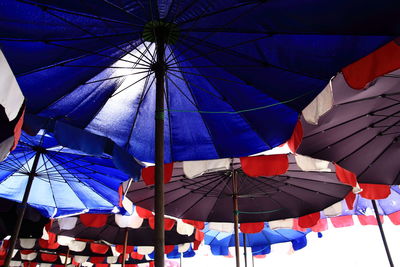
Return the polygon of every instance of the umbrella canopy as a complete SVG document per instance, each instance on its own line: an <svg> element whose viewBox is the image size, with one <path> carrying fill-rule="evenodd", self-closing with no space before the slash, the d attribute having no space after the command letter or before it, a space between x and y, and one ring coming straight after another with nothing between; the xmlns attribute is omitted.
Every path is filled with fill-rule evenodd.
<svg viewBox="0 0 400 267"><path fill-rule="evenodd" d="M66 229L56 221L53 224L50 232L60 235L91 240L103 240L112 244L123 245L126 234L126 229L128 232L127 246L154 246L154 231L150 226L148 220L144 220L142 225L138 228L127 227L119 226L116 221L120 220L122 215L108 215L104 225L100 226L89 225L80 219L77 220L74 227L69 227ZM190 236L183 234L182 235L177 232L176 226L175 226L169 231L165 231L166 245L174 245L194 242L195 238L193 232ZM119 216L120 218L116 218L115 216Z"/></svg>
<svg viewBox="0 0 400 267"><path fill-rule="evenodd" d="M27 1L5 0L0 5L1 30L0 43L25 96L29 113L57 119L77 127L108 138L142 161L154 162L156 70L164 73L165 107L160 117L165 117L165 162L250 155L277 146L289 138L297 120L297 115L320 91L337 71L392 39L400 30L394 26L397 21L396 4L389 0L378 4L369 0L360 8L357 1L337 1L330 11L335 16L326 16L326 5L330 5L329 1L312 1L304 5L292 0L278 1L188 1L93 1L67 0L54 2L46 0ZM162 40L164 53L162 62L157 61L155 43ZM68 132L69 139L76 142L75 136ZM354 18L354 9L360 15Z"/></svg>
<svg viewBox="0 0 400 267"><path fill-rule="evenodd" d="M289 229L281 229L273 230L269 228L268 223L266 223L264 228L260 233L245 234L241 232L239 236L240 242L240 246L244 247L244 238L246 238L246 246L251 248L253 255L270 254L272 244L291 242L295 251L306 246L307 242L306 236L311 230L306 230L305 232ZM221 232L215 230L209 229L208 225L205 226L207 227L203 230L205 234L204 241L205 244L210 246L211 250L214 255L228 255L228 247L232 247L235 246L235 242L233 233Z"/></svg>
<svg viewBox="0 0 400 267"><path fill-rule="evenodd" d="M213 222L233 222L234 216L232 199L233 193L232 176L234 171L237 175L237 190L239 222L260 222L300 216L321 210L343 199L352 188L339 182L334 172L305 172L298 167L293 156L290 155L289 168L285 174L266 177L252 177L246 174L241 168L238 159L233 164L233 170L223 170L206 173L192 179L187 178L183 172L183 167L175 167L173 176L170 182L165 185L165 206L166 214L180 218ZM132 183L126 196L134 203L148 209L153 210L153 194L154 186L148 186L142 181L137 183Z"/></svg>
<svg viewBox="0 0 400 267"><path fill-rule="evenodd" d="M397 70L388 75L378 78L377 81L364 90L354 90L348 86L343 76L339 75L332 81L333 103L333 108L320 118L317 126L303 122L304 136L298 152L310 156L335 162L356 174L358 182L362 183L383 184L400 184L400 166L396 160L400 156L398 139L400 135L399 115L400 111L400 95L399 91L400 81L400 71Z"/></svg>
<svg viewBox="0 0 400 267"><path fill-rule="evenodd" d="M7 159L0 163L0 196L14 201L21 202L35 158L39 153L39 157L35 171L31 192L28 199L28 203L39 210L45 217L55 217L78 213L119 212L119 197L118 190L120 183L129 179L127 175L115 168L110 157L105 155L99 156L94 156L60 146L52 136L44 133L31 137L23 133L18 146Z"/></svg>

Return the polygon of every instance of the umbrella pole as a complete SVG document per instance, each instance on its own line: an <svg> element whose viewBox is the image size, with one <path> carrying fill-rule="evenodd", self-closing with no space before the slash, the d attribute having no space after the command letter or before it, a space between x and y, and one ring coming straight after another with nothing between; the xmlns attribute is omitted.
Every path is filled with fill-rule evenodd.
<svg viewBox="0 0 400 267"><path fill-rule="evenodd" d="M70 248L68 246L68 248L65 260L64 267L68 266L67 265L68 260L70 252Z"/></svg>
<svg viewBox="0 0 400 267"><path fill-rule="evenodd" d="M154 200L155 216L155 267L164 267L165 236L164 235L164 89L165 67L164 57L165 55L165 44L163 32L161 28L155 28L155 35L156 39L155 43L157 56L157 62L152 67L155 73L156 83L156 103L155 126L155 196Z"/></svg>
<svg viewBox="0 0 400 267"><path fill-rule="evenodd" d="M254 256L252 254L252 267L256 266L255 265L254 260Z"/></svg>
<svg viewBox="0 0 400 267"><path fill-rule="evenodd" d="M244 253L245 267L247 267L247 254L246 239L246 235L247 234L243 233L243 241L244 249Z"/></svg>
<svg viewBox="0 0 400 267"><path fill-rule="evenodd" d="M129 231L128 228L125 228L125 232L124 243L123 252L122 267L125 267L126 257L127 246L128 238Z"/></svg>
<svg viewBox="0 0 400 267"><path fill-rule="evenodd" d="M11 238L9 247L6 258L4 264L5 267L8 267L10 263L12 256L19 234L22 223L25 213L27 205L27 202L32 185L34 178L36 175L36 171L39 160L41 155L40 151L36 151L36 153L32 167L31 171L30 171L27 184L25 190L22 202L20 207L21 207L20 213L17 219L17 221Z"/></svg>
<svg viewBox="0 0 400 267"><path fill-rule="evenodd" d="M232 199L233 197L234 219L234 224L235 244L235 251L236 267L240 267L240 261L239 242L238 222L239 221L238 214L239 210L238 209L237 190L236 172L233 169L232 176L232 180L233 194Z"/></svg>
<svg viewBox="0 0 400 267"><path fill-rule="evenodd" d="M182 267L182 253L180 253L180 267Z"/></svg>
<svg viewBox="0 0 400 267"><path fill-rule="evenodd" d="M371 200L371 201L373 205L374 210L376 218L376 219L378 223L379 228L383 243L384 243L384 245L388 259L391 267L395 267L394 266L389 249L384 232L382 224L380 218L376 202L375 200Z"/></svg>

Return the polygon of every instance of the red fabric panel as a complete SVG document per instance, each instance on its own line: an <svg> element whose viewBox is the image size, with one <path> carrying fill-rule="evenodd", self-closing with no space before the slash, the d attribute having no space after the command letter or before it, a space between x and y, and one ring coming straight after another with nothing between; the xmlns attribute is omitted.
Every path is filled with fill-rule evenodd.
<svg viewBox="0 0 400 267"><path fill-rule="evenodd" d="M152 212L151 211L141 207L137 206L135 208L137 213L139 217L146 219L154 216Z"/></svg>
<svg viewBox="0 0 400 267"><path fill-rule="evenodd" d="M303 135L303 130L302 126L301 121L298 121L294 129L293 133L291 137L287 142L288 145L291 151L294 153L296 152L302 141Z"/></svg>
<svg viewBox="0 0 400 267"><path fill-rule="evenodd" d="M24 255L26 255L30 254L34 252L34 250L19 250L20 253Z"/></svg>
<svg viewBox="0 0 400 267"><path fill-rule="evenodd" d="M320 212L316 212L316 213L309 214L301 217L299 217L298 222L299 226L303 228L310 228L317 224L317 223L320 218Z"/></svg>
<svg viewBox="0 0 400 267"><path fill-rule="evenodd" d="M3 248L8 248L9 246L10 240L3 240L2 247Z"/></svg>
<svg viewBox="0 0 400 267"><path fill-rule="evenodd" d="M286 172L288 168L288 158L286 154L279 155L267 155L263 156L243 157L240 158L241 163L243 171L248 175L253 177L264 176L273 176L282 174Z"/></svg>
<svg viewBox="0 0 400 267"><path fill-rule="evenodd" d="M205 226L204 222L200 221L192 220L182 219L183 222L194 226L194 227L198 229L203 230Z"/></svg>
<svg viewBox="0 0 400 267"><path fill-rule="evenodd" d="M35 262L24 262L23 265L25 267L36 267L37 265L37 263Z"/></svg>
<svg viewBox="0 0 400 267"><path fill-rule="evenodd" d="M80 216L80 220L85 226L89 227L93 227L98 228L102 227L106 225L107 219L109 215L107 214L81 214Z"/></svg>
<svg viewBox="0 0 400 267"><path fill-rule="evenodd" d="M48 262L53 262L57 260L58 256L59 255L53 254L41 253L40 256L43 261Z"/></svg>
<svg viewBox="0 0 400 267"><path fill-rule="evenodd" d="M359 185L363 190L360 194L363 198L370 199L375 199L375 200L379 199L383 199L387 198L390 194L390 187L389 185L371 184L359 184Z"/></svg>
<svg viewBox="0 0 400 267"><path fill-rule="evenodd" d="M322 219L319 219L317 223L318 224L316 224L310 229L315 232L320 232L328 230L328 223L326 218Z"/></svg>
<svg viewBox="0 0 400 267"><path fill-rule="evenodd" d="M303 232L307 230L308 229L303 228L299 226L299 219L293 219L293 229L298 231L302 231Z"/></svg>
<svg viewBox="0 0 400 267"><path fill-rule="evenodd" d="M57 243L57 235L53 233L49 232L47 232L47 233L49 237L49 241L48 239L49 244L52 244Z"/></svg>
<svg viewBox="0 0 400 267"><path fill-rule="evenodd" d="M7 253L7 249L4 248L0 248L0 258L4 258L5 257Z"/></svg>
<svg viewBox="0 0 400 267"><path fill-rule="evenodd" d="M92 263L97 264L100 264L104 262L105 261L105 257L90 257L89 261ZM108 266L108 264L106 264L104 265ZM99 265L95 265L97 266Z"/></svg>
<svg viewBox="0 0 400 267"><path fill-rule="evenodd" d="M167 254L171 253L174 249L176 247L173 245L165 245L164 253Z"/></svg>
<svg viewBox="0 0 400 267"><path fill-rule="evenodd" d="M266 255L255 255L254 257L258 259L262 259L266 258Z"/></svg>
<svg viewBox="0 0 400 267"><path fill-rule="evenodd" d="M193 245L193 250L198 250L199 247L202 241L194 240Z"/></svg>
<svg viewBox="0 0 400 267"><path fill-rule="evenodd" d="M141 260L144 258L144 255L138 253L133 251L133 252L130 253L131 258Z"/></svg>
<svg viewBox="0 0 400 267"><path fill-rule="evenodd" d="M172 230L172 229L175 224L175 220L168 218L164 218L164 223L165 231L169 231ZM150 229L155 229L155 217L153 216L149 218L148 217L149 226L152 228Z"/></svg>
<svg viewBox="0 0 400 267"><path fill-rule="evenodd" d="M241 223L239 229L240 227L241 232L244 233L248 234L257 233L261 232L264 228L264 223L262 222L257 222L253 223Z"/></svg>
<svg viewBox="0 0 400 267"><path fill-rule="evenodd" d="M196 229L195 232L195 240L200 241L202 241L204 238L204 232L200 231L202 230Z"/></svg>
<svg viewBox="0 0 400 267"><path fill-rule="evenodd" d="M20 138L21 134L21 130L23 123L24 119L25 107L24 110L22 113L22 114L14 128L14 143L12 148L10 149L13 150L16 148L16 147Z"/></svg>
<svg viewBox="0 0 400 267"><path fill-rule="evenodd" d="M400 46L394 40L378 49L368 55L349 65L342 69L343 74L345 79L349 86L355 89L363 89L367 87L367 85L375 79L383 75L391 72L395 70L400 68Z"/></svg>
<svg viewBox="0 0 400 267"><path fill-rule="evenodd" d="M353 172L349 171L348 170L341 167L337 164L335 164L336 171L336 175L339 180L340 181L345 184L347 184L353 187L354 187L357 185L357 181L356 176Z"/></svg>
<svg viewBox="0 0 400 267"><path fill-rule="evenodd" d="M123 189L122 184L121 184L118 189L119 199L119 207L123 207L122 200L123 202Z"/></svg>
<svg viewBox="0 0 400 267"><path fill-rule="evenodd" d="M150 261L152 262L149 262L149 267L154 267L155 266L154 261Z"/></svg>
<svg viewBox="0 0 400 267"><path fill-rule="evenodd" d="M109 247L108 245L95 243L91 242L93 243L90 243L90 248L92 252L100 254L104 254L108 251Z"/></svg>
<svg viewBox="0 0 400 267"><path fill-rule="evenodd" d="M138 267L138 265L136 264L125 264L125 267ZM96 267L97 267L97 266L96 265Z"/></svg>
<svg viewBox="0 0 400 267"><path fill-rule="evenodd" d="M348 216L344 216L332 217L330 218L331 222L335 228L338 228L352 226L354 225L353 217L350 215L346 215Z"/></svg>
<svg viewBox="0 0 400 267"><path fill-rule="evenodd" d="M142 177L146 185L154 185L155 181L155 166L150 166L152 167L143 168L142 171ZM165 184L169 182L172 176L173 167L173 163L166 163L168 164L164 164L164 182Z"/></svg>
<svg viewBox="0 0 400 267"><path fill-rule="evenodd" d="M400 225L400 211L396 211L398 212L395 212L391 214L388 215L389 218L394 225Z"/></svg>
<svg viewBox="0 0 400 267"><path fill-rule="evenodd" d="M116 251L122 254L123 252L123 250L124 246L122 245L116 245ZM130 246L128 245L126 249L126 252L129 253L133 251L134 250L134 246Z"/></svg>
<svg viewBox="0 0 400 267"><path fill-rule="evenodd" d="M349 210L355 209L354 208L354 203L356 196L352 191L350 191L345 198L346 203Z"/></svg>
<svg viewBox="0 0 400 267"><path fill-rule="evenodd" d="M41 239L39 239L39 245L41 248L48 249L57 249L60 245L56 242L51 243L47 240Z"/></svg>
<svg viewBox="0 0 400 267"><path fill-rule="evenodd" d="M109 267L109 264L101 263L99 263L94 266L96 267Z"/></svg>
<svg viewBox="0 0 400 267"><path fill-rule="evenodd" d="M4 266L5 261L4 260L0 260L0 266Z"/></svg>
<svg viewBox="0 0 400 267"><path fill-rule="evenodd" d="M358 218L362 226L363 225L376 225L378 224L375 216L373 215L357 215ZM384 222L383 217L384 216L380 216L380 219L382 223Z"/></svg>

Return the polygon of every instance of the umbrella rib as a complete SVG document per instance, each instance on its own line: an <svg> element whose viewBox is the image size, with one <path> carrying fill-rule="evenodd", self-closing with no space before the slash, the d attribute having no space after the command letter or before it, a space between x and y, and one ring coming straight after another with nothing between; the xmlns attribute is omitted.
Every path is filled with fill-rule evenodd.
<svg viewBox="0 0 400 267"><path fill-rule="evenodd" d="M111 6L112 6L129 15L140 20L144 23L146 23L146 22L143 18L138 16L133 13L129 12L121 7L115 4L108 1L108 0L104 0L102 1L110 5Z"/></svg>
<svg viewBox="0 0 400 267"><path fill-rule="evenodd" d="M329 80L328 77L321 77L297 71L292 70L287 68L272 64L266 61L259 60L231 49L232 48L246 44L269 38L268 36L259 37L254 39L231 45L226 47L222 47L213 43L205 42L205 40L202 44L214 49L214 50L205 54L200 52L197 48L192 50L195 51L200 55L189 58L187 58L182 61L189 61L200 57L204 57L208 59L211 54L218 52L222 52L226 54L242 58L246 58L246 60L253 62L260 63L260 67L270 67L298 75L305 76L312 79L320 80L324 81ZM202 40L193 37L189 37L194 40L196 44Z"/></svg>
<svg viewBox="0 0 400 267"><path fill-rule="evenodd" d="M373 100L379 98L383 98L395 101L396 102L400 102L400 101L389 97L387 96L393 96L400 95L400 93L391 93L389 94L377 95L369 97L365 97L361 99L352 100L350 101L337 104L335 105L340 106L341 106L349 104L352 104L369 100ZM379 111L381 110L380 108Z"/></svg>
<svg viewBox="0 0 400 267"><path fill-rule="evenodd" d="M139 100L138 105L135 111L135 112L127 140L126 145L124 146L128 146L133 133L134 127L135 127L139 112L139 110L143 102L155 80L155 76L153 76L153 78L149 85L148 86L149 79L151 75L151 71L149 68L148 73L146 76L146 79L144 83L142 93Z"/></svg>
<svg viewBox="0 0 400 267"><path fill-rule="evenodd" d="M110 99L111 98L119 94L128 89L132 86L133 86L138 83L144 79L145 79L149 76L153 74L151 73L148 74L136 81L122 89L117 92L115 92L111 95Z"/></svg>
<svg viewBox="0 0 400 267"><path fill-rule="evenodd" d="M185 50L178 55L181 56L185 54L192 49L200 44L204 42L212 36L216 34L214 33L210 33L208 34L198 42L196 42L190 47L189 47ZM256 5L249 10L246 10L224 24L225 25L232 23L237 20L241 17L248 13L263 3L261 2L254 2L258 4ZM183 38L180 42L184 42ZM179 24L177 25L183 25L181 24L177 23ZM187 38L185 37L184 37L185 39ZM254 4L253 2L252 4Z"/></svg>
<svg viewBox="0 0 400 267"><path fill-rule="evenodd" d="M170 108L170 104L169 99L170 101L169 87L169 83L167 82L165 82L165 89L164 93L166 105L167 111L168 120L169 140L169 146L171 151L170 152L171 156L171 160L174 161L173 158L174 153L173 152L172 150L173 146L173 137L172 126L171 113L169 112ZM168 76L166 75L165 76L168 80Z"/></svg>
<svg viewBox="0 0 400 267"><path fill-rule="evenodd" d="M134 73L133 73L122 75L111 77L106 78L97 80L93 80L93 81L90 80L82 84L83 85L91 84L95 83L102 82L110 80L122 78L139 74L148 73L149 73L150 69L142 71Z"/></svg>
<svg viewBox="0 0 400 267"><path fill-rule="evenodd" d="M214 136L213 136L209 126L206 120L204 120L204 118L202 114L200 114L202 118L203 123L206 128L210 138L213 142L212 143L217 155L220 157L221 157L220 153L216 147L215 144ZM191 84L186 80L188 79L183 78L183 79L191 95L193 100L196 104L197 107L198 105L198 103L195 97L194 96ZM171 53L172 54L174 58L175 56L175 55L172 50ZM177 63L175 64L179 65L181 64ZM183 75L181 76L183 77Z"/></svg>
<svg viewBox="0 0 400 267"><path fill-rule="evenodd" d="M169 76L166 76L167 80L169 80L178 90L184 97L185 98L197 109L199 109L199 108L194 101L190 99L179 87ZM169 109L169 105L168 104L167 109L169 111L172 111ZM169 113L171 112L169 112L167 112Z"/></svg>
<svg viewBox="0 0 400 267"><path fill-rule="evenodd" d="M0 37L1 42L2 41L19 42L45 42L43 43L52 42L63 42L72 41L85 40L89 40L101 38L107 38L118 37L127 35L131 35L137 33L142 33L140 32L125 32L123 33L119 33L106 35L96 36L85 36L79 37L63 38L43 39L24 39L5 37Z"/></svg>
<svg viewBox="0 0 400 267"><path fill-rule="evenodd" d="M230 180L232 179L225 179L226 183L224 187L222 189L218 195L215 199L215 200L214 204L210 210L210 211L214 210L215 206L216 207L218 201L219 200L223 193L230 183ZM210 212L207 216L207 221L210 221L209 216L210 218ZM232 209L232 215L234 211L233 210L233 206Z"/></svg>
<svg viewBox="0 0 400 267"><path fill-rule="evenodd" d="M68 14L70 14L78 16L85 17L98 20L111 22L119 24L141 27L142 25L133 24L129 22L110 19L108 18L102 18L98 16L73 11L60 8L52 6L52 5L45 4L41 4L37 2L33 2L26 0L17 0L17 1L34 6L40 7L40 8L44 9L48 9Z"/></svg>
<svg viewBox="0 0 400 267"><path fill-rule="evenodd" d="M247 124L257 135L269 148L273 148L273 146L265 139L262 136L257 129L255 129L249 121L244 115L242 112L238 112L240 113L237 113ZM229 98L225 96L218 90L218 86L217 86L205 76L203 76L218 93L222 96L224 100L232 109L233 110L237 111L233 106L233 105L229 99ZM182 75L183 77L183 74Z"/></svg>
<svg viewBox="0 0 400 267"><path fill-rule="evenodd" d="M180 16L184 13L190 8L197 2L199 1L197 0L192 0L189 4L180 11L175 14L174 17L175 15L175 19L173 20L174 22L176 18ZM183 2L182 0L181 2ZM208 8L210 7L206 7ZM209 9L205 9L207 10Z"/></svg>
<svg viewBox="0 0 400 267"><path fill-rule="evenodd" d="M86 33L95 37L98 37L101 42L104 43L105 43L119 50L123 51L123 52L132 56L140 60L140 58L130 52L111 42L103 40L103 39L95 34L85 29L74 23L70 22L70 21L59 16L47 10L46 9L46 13L47 13L76 28ZM151 64L151 62L147 62L144 60L142 61L148 64Z"/></svg>
<svg viewBox="0 0 400 267"><path fill-rule="evenodd" d="M53 208L57 208L58 207L54 192L53 187L53 185L51 181L51 177L46 173L44 174L47 176L49 185L51 189L52 193L51 193L54 203L55 207ZM47 170L47 166L45 162L45 167ZM41 157L44 158L44 156L42 153Z"/></svg>

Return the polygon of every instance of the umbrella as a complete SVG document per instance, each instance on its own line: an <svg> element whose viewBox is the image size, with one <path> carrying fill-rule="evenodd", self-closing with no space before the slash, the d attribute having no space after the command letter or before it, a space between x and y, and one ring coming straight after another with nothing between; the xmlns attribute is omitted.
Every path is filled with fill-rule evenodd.
<svg viewBox="0 0 400 267"><path fill-rule="evenodd" d="M297 115L325 85L338 70L392 39L400 31L396 27L396 4L389 0L377 5L372 1L363 4L361 15L354 18L353 13L360 8L358 2L338 1L330 11L334 16L326 16L326 7L330 2L315 1L306 5L292 0L282 2L266 1L151 1L93 1L67 0L54 2L46 0L8 0L1 3L1 44L28 102L27 112L59 120L109 139L142 161L155 162L157 167L157 234L159 239L157 264L163 265L163 217L162 178L164 161L188 160L243 156L269 149L286 141L295 126ZM77 137L68 133L70 141ZM372 21L385 21L378 25Z"/></svg>
<svg viewBox="0 0 400 267"><path fill-rule="evenodd" d="M92 240L104 241L111 244L123 245L123 255L125 255L127 250L127 246L145 246L143 247L155 246L154 225L152 230L149 220L143 220L136 213L130 216L116 215L97 215L102 216L100 225L96 223L97 219L91 220L88 221L86 217L93 217L92 215L81 215L80 219L73 217L64 218L54 222L50 231L55 234L77 238ZM166 241L166 245L173 245L189 243L193 242L196 239L194 233L189 235L177 233L177 227L173 219L166 219L173 223L167 232L165 232ZM60 223L64 220L74 220L74 224L69 224L67 227Z"/></svg>
<svg viewBox="0 0 400 267"><path fill-rule="evenodd" d="M250 247L253 255L270 254L272 244L287 242L292 242L294 250L298 250L306 246L307 242L306 236L311 230L306 230L305 232L288 229L281 229L273 230L269 228L268 223L265 223L265 226L260 233L253 233L247 234L241 232L239 238L240 242L240 246L245 247L245 257L246 255L246 247ZM207 224L204 230L205 235L204 240L205 244L210 246L211 250L214 255L228 255L228 247L232 247L235 246L235 239L232 233L218 231L210 229ZM245 261L247 267L247 261Z"/></svg>
<svg viewBox="0 0 400 267"><path fill-rule="evenodd" d="M95 213L102 212L120 212L118 191L120 183L130 178L114 167L111 159L105 155L101 156L93 156L58 145L51 135L43 133L33 137L23 134L17 147L6 160L0 163L0 196L18 202L22 202L21 214L16 224L10 247L14 248L20 225L27 203L36 208L47 217L56 217L85 212Z"/></svg>
<svg viewBox="0 0 400 267"><path fill-rule="evenodd" d="M244 172L236 158L228 169L209 172L192 179L187 178L184 173L188 173L185 169L185 161L181 167L176 166L171 181L165 185L165 195L166 201L165 206L166 214L180 218L212 222L234 222L236 238L238 239L238 223L260 222L300 216L319 211L339 201L345 197L351 188L341 183L337 180L335 172L303 172L296 164L292 155L288 164L287 155L274 155L243 158L240 161L249 163L253 160L263 166L267 166L271 163L270 159L280 159L290 167L286 173L267 177L251 177ZM154 186L148 186L142 181L131 185L126 195L133 203L151 210L154 209L153 196ZM280 164L275 162L274 168Z"/></svg>

